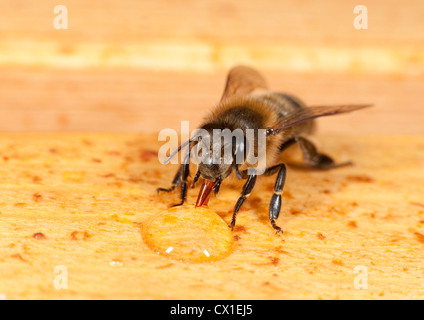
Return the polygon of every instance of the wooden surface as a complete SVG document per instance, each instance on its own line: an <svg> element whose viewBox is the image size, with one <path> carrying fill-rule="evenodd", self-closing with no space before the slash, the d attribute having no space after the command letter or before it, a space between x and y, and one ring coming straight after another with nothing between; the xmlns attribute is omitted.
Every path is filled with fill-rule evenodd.
<svg viewBox="0 0 424 320"><path fill-rule="evenodd" d="M354 133L358 131L367 134L424 134L423 94L424 90L424 24L422 18L424 3L418 0L408 0L399 5L397 1L370 0L364 3L368 9L368 30L356 30L353 25L356 0L340 1L287 0L219 1L186 0L182 1L101 1L65 0L59 3L28 0L5 0L0 3L0 131L15 131L132 132L155 133L164 128L179 128L181 120L190 120L193 127L197 126L205 113L217 103L223 90L227 70L238 63L247 64L263 72L272 89L293 93L304 99L307 104L342 103L374 103L376 108L366 114L357 114L335 120L322 120L322 133ZM52 11L58 3L68 8L68 30L56 30L52 24L56 16Z"/></svg>
<svg viewBox="0 0 424 320"><path fill-rule="evenodd" d="M397 1L369 0L363 3L353 0L341 1L285 0L217 1L185 0L177 2L171 0L149 1L125 0L121 1L79 0L65 0L58 3L29 0L3 0L0 5L1 18L0 23L1 63L5 64L44 67L48 66L68 68L122 66L150 69L211 72L217 69L227 69L237 62L253 63L262 69L318 72L337 71L353 73L374 73L421 74L424 69L424 56L423 52L424 28L422 17L423 3L419 0L408 0L399 5ZM354 28L354 9L359 3L368 7L368 30L358 30ZM54 28L54 7L59 4L68 7L68 30L58 30Z"/></svg>
<svg viewBox="0 0 424 320"><path fill-rule="evenodd" d="M228 256L213 262L198 263L182 262L152 251L143 240L142 233L149 220L166 212L169 205L177 201L178 194L156 196L155 187L170 185L175 167L159 165L156 154L159 146L155 136L127 134L0 134L1 163L0 176L0 292L2 298L54 298L223 299L281 299L296 298L319 299L381 299L424 298L423 265L424 243L424 204L423 193L424 138L416 136L319 136L320 148L340 161L354 160L355 166L324 172L306 170L299 164L296 153L289 168L281 215L278 222L286 232L278 237L269 225L267 210L274 179L270 177L261 177L255 190L238 215L237 227L232 234L233 246ZM209 208L226 222L230 222L232 209L240 190L240 185L224 182L219 197L210 199ZM68 274L68 289L57 290L54 286L57 266L66 267ZM356 266L366 267L368 271L368 289L355 289ZM198 188L189 191L187 211L191 211L197 195Z"/></svg>
<svg viewBox="0 0 424 320"><path fill-rule="evenodd" d="M171 128L180 132L181 122L189 120L191 130L195 129L210 110L218 103L224 88L227 70L209 75L186 72L160 72L111 69L94 71L86 70L81 71L25 70L7 69L0 72L0 131L21 131L32 132L36 131L117 132L127 132L156 133L165 128ZM423 110L424 92L424 77L414 77L400 78L386 75L360 76L321 74L308 75L296 73L290 74L278 72L262 72L269 83L271 89L295 94L311 105L346 103L373 103L375 107L367 111L321 120L319 127L321 133L344 134L424 134L424 114Z"/></svg>
<svg viewBox="0 0 424 320"><path fill-rule="evenodd" d="M333 299L356 298L424 298L423 267L424 207L422 195L424 139L424 45L423 2L418 0L398 1L369 0L364 3L368 9L368 30L356 30L353 26L355 1L271 0L238 1L136 1L65 0L59 3L28 0L2 0L0 6L0 299L33 298L217 298L283 299L288 298ZM264 76L272 89L295 94L308 104L349 103L374 103L372 110L319 120L321 148L341 161L353 160L357 166L327 172L307 171L296 165L289 170L280 223L286 232L281 237L275 236L267 220L267 209L274 178L263 178L239 215L237 228L221 250L223 259L204 263L179 262L171 257L190 246L175 247L171 254L159 255L150 249L170 244L159 239L146 239L146 225L158 227L157 221L172 221L166 208L177 200L177 195L157 196L154 188L170 184L175 168L157 163L157 133L164 128L180 129L180 121L188 119L193 130L221 97L228 68L241 63L257 68ZM218 199L211 199L209 212L202 217L188 205L185 219L174 223L174 233L185 237L184 231L175 227L185 224L188 233L200 226L192 220L214 216L217 227L228 223L241 186L225 183ZM53 28L54 7L59 4L67 6L69 27L66 31ZM368 290L354 289L355 266L368 268ZM68 290L54 288L57 265L68 269ZM195 202L197 189L189 193L189 205ZM224 228L217 233L228 239Z"/></svg>

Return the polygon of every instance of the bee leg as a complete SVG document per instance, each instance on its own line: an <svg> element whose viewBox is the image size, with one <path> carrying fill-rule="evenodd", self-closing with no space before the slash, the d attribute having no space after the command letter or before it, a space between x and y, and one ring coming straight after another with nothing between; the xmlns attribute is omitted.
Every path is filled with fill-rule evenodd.
<svg viewBox="0 0 424 320"><path fill-rule="evenodd" d="M243 203L247 198L250 194L254 187L256 182L256 174L253 174L249 175L246 182L243 187L242 193L237 202L234 209L231 223L229 226L232 231L234 227L236 222L236 216L239 210Z"/></svg>
<svg viewBox="0 0 424 320"><path fill-rule="evenodd" d="M284 186L286 178L286 168L285 164L280 164L269 168L265 171L264 175L270 175L274 174L279 169L276 181L274 187L274 193L271 199L269 209L269 218L272 226L276 231L278 233L283 233L283 231L280 227L276 225L275 219L277 219L279 215L281 208L281 196Z"/></svg>
<svg viewBox="0 0 424 320"><path fill-rule="evenodd" d="M190 170L189 169L189 154L188 154L176 173L172 182L173 185L169 188L159 188L156 190L158 193L163 191L164 192L170 192L180 185L181 185L181 202L170 207L173 207L181 205L185 202L187 194L187 179L189 175Z"/></svg>
<svg viewBox="0 0 424 320"><path fill-rule="evenodd" d="M344 163L337 164L332 158L325 154L319 153L314 145L308 140L302 137L297 137L296 140L298 141L302 151L305 162L310 166L316 169L325 170L341 167L343 166L352 165L352 162L349 161Z"/></svg>
<svg viewBox="0 0 424 320"><path fill-rule="evenodd" d="M197 183L198 180L200 176L200 172L199 169L193 179L191 187L194 188L196 183Z"/></svg>
<svg viewBox="0 0 424 320"><path fill-rule="evenodd" d="M280 145L279 149L280 151L281 152L285 150L295 143L297 142L296 138L292 138L288 140Z"/></svg>
<svg viewBox="0 0 424 320"><path fill-rule="evenodd" d="M180 166L174 177L172 182L172 186L169 188L158 188L156 189L157 193L162 192L169 192L173 191L176 187L178 187L181 182L181 175L183 166Z"/></svg>
<svg viewBox="0 0 424 320"><path fill-rule="evenodd" d="M189 175L189 163L187 160L187 162L181 165L182 169L181 176L181 202L177 204L170 206L173 207L183 205L186 199L187 195L187 179Z"/></svg>

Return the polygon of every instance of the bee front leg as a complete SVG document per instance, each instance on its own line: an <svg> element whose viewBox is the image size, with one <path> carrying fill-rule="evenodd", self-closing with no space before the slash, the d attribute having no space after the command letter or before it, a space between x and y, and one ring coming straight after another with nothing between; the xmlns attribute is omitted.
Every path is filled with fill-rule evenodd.
<svg viewBox="0 0 424 320"><path fill-rule="evenodd" d="M178 187L181 182L181 177L183 166L181 165L175 175L172 182L172 186L169 188L158 188L156 189L157 193L162 192L169 192L173 191L176 187Z"/></svg>
<svg viewBox="0 0 424 320"><path fill-rule="evenodd" d="M284 186L286 178L286 168L285 164L280 164L269 168L265 171L264 175L270 175L274 174L279 169L276 181L274 187L274 193L272 197L270 202L269 213L269 218L272 226L276 231L277 233L281 233L284 231L276 224L275 219L279 218L278 217L281 209L281 203L282 201L281 196Z"/></svg>
<svg viewBox="0 0 424 320"><path fill-rule="evenodd" d="M173 185L169 188L168 189L164 188L158 188L157 191L158 193L162 191L165 192L170 192L180 185L181 185L181 202L177 204L170 206L173 207L182 205L185 201L187 196L187 180L190 172L189 165L189 160L187 156L185 160L178 170L173 180Z"/></svg>
<svg viewBox="0 0 424 320"><path fill-rule="evenodd" d="M189 167L189 163L188 160L186 164L185 162L181 167L182 167L181 178L181 202L177 204L170 206L173 207L183 205L186 199L187 195L187 180L190 172Z"/></svg>
<svg viewBox="0 0 424 320"><path fill-rule="evenodd" d="M200 176L200 172L199 169L193 179L191 187L194 188Z"/></svg>
<svg viewBox="0 0 424 320"><path fill-rule="evenodd" d="M237 202L234 209L231 224L228 226L230 227L232 231L234 227L236 222L236 217L238 212L244 201L245 201L252 191L255 185L257 176L255 175L257 174L252 174L250 175L249 175L246 182L243 187L242 193Z"/></svg>

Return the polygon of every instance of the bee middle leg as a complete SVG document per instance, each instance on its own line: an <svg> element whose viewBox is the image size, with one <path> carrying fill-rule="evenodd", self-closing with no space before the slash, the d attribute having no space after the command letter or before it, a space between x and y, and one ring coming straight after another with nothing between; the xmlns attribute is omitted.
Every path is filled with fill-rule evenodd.
<svg viewBox="0 0 424 320"><path fill-rule="evenodd" d="M274 187L274 193L271 199L269 209L269 218L272 226L276 231L278 233L283 233L283 230L277 225L275 221L278 217L281 209L281 205L282 201L281 197L283 190L286 178L286 168L285 164L279 164L269 168L265 170L264 175L269 176L273 174L278 171L277 178Z"/></svg>
<svg viewBox="0 0 424 320"><path fill-rule="evenodd" d="M310 166L316 169L325 170L346 166L353 164L350 161L342 163L337 163L329 156L323 153L319 153L317 149L312 142L302 137L297 137L296 140L299 144L301 148L305 162Z"/></svg>
<svg viewBox="0 0 424 320"><path fill-rule="evenodd" d="M278 175L275 183L274 190L274 194L271 200L269 210L269 216L272 227L276 230L277 233L281 233L284 231L276 224L275 219L279 218L278 217L281 209L281 196L283 189L286 177L286 168L285 164L280 164L266 169L264 173L265 176L269 176L275 174L278 170ZM236 216L241 206L250 194L253 189L255 185L257 175L249 175L247 180L243 187L243 190L240 197L237 202L235 207L233 213L232 221L229 227L233 230L236 222ZM246 171L242 171L241 174L244 178L247 174Z"/></svg>

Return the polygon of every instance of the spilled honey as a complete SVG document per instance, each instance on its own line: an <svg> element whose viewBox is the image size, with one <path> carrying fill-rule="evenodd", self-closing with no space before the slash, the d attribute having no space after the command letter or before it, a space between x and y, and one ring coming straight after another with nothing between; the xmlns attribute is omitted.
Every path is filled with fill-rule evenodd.
<svg viewBox="0 0 424 320"><path fill-rule="evenodd" d="M206 207L183 206L171 208L158 215L153 217L143 225L142 233L143 239L149 248L155 252L173 259L185 262L204 262L215 261L224 258L230 254L232 249L233 239L227 224L215 213Z"/></svg>

